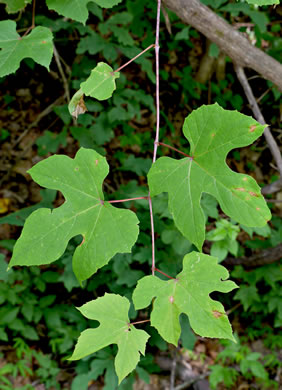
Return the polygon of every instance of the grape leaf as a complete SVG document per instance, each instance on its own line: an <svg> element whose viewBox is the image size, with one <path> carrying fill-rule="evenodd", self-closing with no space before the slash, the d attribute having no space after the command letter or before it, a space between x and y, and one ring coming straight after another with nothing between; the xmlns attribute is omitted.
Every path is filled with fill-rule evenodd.
<svg viewBox="0 0 282 390"><path fill-rule="evenodd" d="M116 88L115 79L119 77L119 72L114 72L112 68L105 63L101 62L91 71L91 73L87 80L80 85L82 91L86 96L90 96L99 100L106 100L112 96L113 92Z"/></svg>
<svg viewBox="0 0 282 390"><path fill-rule="evenodd" d="M64 0L46 0L46 3L49 9L55 11L61 15L72 19L80 22L84 24L88 18L89 12L87 6L88 3L92 1L96 3L100 6L106 8L110 8L117 4L123 0Z"/></svg>
<svg viewBox="0 0 282 390"><path fill-rule="evenodd" d="M205 235L205 217L200 203L202 192L208 193L216 198L225 214L247 226L263 226L272 217L265 201L260 192L260 188L253 178L244 174L235 173L228 167L225 161L228 152L234 148L246 146L251 143L261 135L265 126L261 125L253 119L236 111L223 110L218 104L203 106L196 110L185 119L183 131L190 144L190 157L178 160L167 157L160 157L149 171L148 178L151 197L164 192L169 192L169 208L175 223L184 236L197 246L201 250Z"/></svg>
<svg viewBox="0 0 282 390"><path fill-rule="evenodd" d="M80 88L73 96L69 104L68 108L71 115L77 119L79 115L84 113L87 109L83 100L84 95L93 97L99 100L105 100L111 97L113 93L116 88L115 79L119 77L120 73L118 72L114 72L112 68L105 63L101 62L92 70L90 75L86 81L80 84Z"/></svg>
<svg viewBox="0 0 282 390"><path fill-rule="evenodd" d="M22 59L27 58L31 58L36 62L45 67L49 70L49 66L53 55L53 45L52 41L53 37L49 28L39 26L33 29L28 35L21 37L16 31L16 23L11 20L0 21L0 48L2 49L0 52L0 77L13 73L19 68Z"/></svg>
<svg viewBox="0 0 282 390"><path fill-rule="evenodd" d="M184 313L188 316L190 324L193 330L202 337L223 338L234 340L231 327L222 304L211 299L209 295L212 291L228 292L237 287L235 283L231 281L226 281L229 275L227 270L222 266L218 264L216 258L197 252L193 252L186 255L183 260L183 271L177 275L176 279L164 281L155 276L146 276L139 281L133 295L133 299L134 305L137 310L147 307L155 296L156 297L151 315L151 325L155 327L163 338L168 342L177 345L181 332L179 321L180 314Z"/></svg>
<svg viewBox="0 0 282 390"><path fill-rule="evenodd" d="M31 3L32 0L0 0L0 3L2 3L6 4L6 12L9 13L15 13L21 10L26 7L27 4Z"/></svg>
<svg viewBox="0 0 282 390"><path fill-rule="evenodd" d="M247 3L252 4L253 4L261 6L266 5L270 5L279 4L279 0L246 0Z"/></svg>
<svg viewBox="0 0 282 390"><path fill-rule="evenodd" d="M134 326L129 324L128 314L130 303L126 298L113 294L105 294L104 296L89 302L77 309L88 319L100 321L100 327L93 329L88 329L82 332L79 338L72 356L69 360L77 360L89 355L109 345L114 344L118 344L118 352L115 361L115 368L119 379L119 383L135 368L140 359L140 353L145 354L145 347L149 336L144 330L137 330Z"/></svg>
<svg viewBox="0 0 282 390"><path fill-rule="evenodd" d="M138 219L132 211L113 207L112 205L103 200L102 183L108 173L109 169L106 159L93 150L81 148L73 159L63 155L55 155L42 161L29 170L33 179L42 186L52 189L56 189L62 192L66 199L65 203L61 206L52 210L45 208L38 209L30 215L27 219L20 237L16 243L10 265L35 265L48 264L56 260L63 254L70 239L80 233L83 237L83 242L76 248L73 258L73 269L79 281L85 280L107 263L117 253L130 252L138 236Z"/></svg>

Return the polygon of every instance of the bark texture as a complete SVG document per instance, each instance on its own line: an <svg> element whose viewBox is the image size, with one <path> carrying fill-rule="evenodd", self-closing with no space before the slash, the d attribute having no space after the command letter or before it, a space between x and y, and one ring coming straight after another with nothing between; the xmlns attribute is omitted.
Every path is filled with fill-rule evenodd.
<svg viewBox="0 0 282 390"><path fill-rule="evenodd" d="M163 0L167 7L177 14L182 21L194 27L209 39L217 44L223 52L227 54L234 62L243 67L249 67L261 74L265 78L271 81L282 91L282 65L277 61L259 49L253 46L243 34L238 31L210 9L198 0Z"/></svg>
<svg viewBox="0 0 282 390"><path fill-rule="evenodd" d="M279 244L278 246L271 248L266 249L259 252L249 257L231 258L228 257L224 260L223 265L242 265L246 268L253 268L273 263L281 259L282 259L282 244Z"/></svg>

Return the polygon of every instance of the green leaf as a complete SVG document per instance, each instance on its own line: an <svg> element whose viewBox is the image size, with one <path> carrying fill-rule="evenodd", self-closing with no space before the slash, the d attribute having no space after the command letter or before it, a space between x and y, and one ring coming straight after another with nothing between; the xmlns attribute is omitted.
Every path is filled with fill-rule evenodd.
<svg viewBox="0 0 282 390"><path fill-rule="evenodd" d="M15 13L21 10L26 7L27 4L31 3L32 0L0 0L0 3L2 3L6 4L6 12L9 13Z"/></svg>
<svg viewBox="0 0 282 390"><path fill-rule="evenodd" d="M270 5L279 4L279 0L246 0L247 3L252 4L253 4L261 6L266 5Z"/></svg>
<svg viewBox="0 0 282 390"><path fill-rule="evenodd" d="M151 315L151 325L155 327L163 338L168 342L177 346L181 331L179 320L180 313L184 313L188 316L191 327L196 333L203 337L209 337L226 338L234 341L231 327L222 304L211 299L209 295L212 291L228 292L237 287L235 283L231 281L226 281L229 275L227 270L222 266L218 264L216 258L196 252L192 252L185 256L183 262L183 270L174 280L164 281L155 276L146 276L139 281L133 295L133 300L136 310L144 308L148 306L154 297L156 297Z"/></svg>
<svg viewBox="0 0 282 390"><path fill-rule="evenodd" d="M191 148L190 157L178 160L167 157L160 157L149 171L148 177L151 196L155 196L163 192L169 192L169 208L176 225L183 235L193 243L201 250L205 235L205 217L200 203L202 192L208 193L216 198L225 213L239 222L247 226L264 226L271 216L270 212L266 203L260 192L260 188L252 177L234 172L228 167L225 161L228 152L234 148L246 146L250 144L262 134L265 126L261 125L253 119L236 111L223 110L218 104L204 106L194 111L185 119L183 131L185 136L188 140Z"/></svg>
<svg viewBox="0 0 282 390"><path fill-rule="evenodd" d="M0 281L2 281L6 282L8 280L8 276L7 269L8 265L6 261L5 262L5 257L4 255L0 253Z"/></svg>
<svg viewBox="0 0 282 390"><path fill-rule="evenodd" d="M94 2L98 4L100 7L107 8L111 8L116 5L120 3L123 0L94 0Z"/></svg>
<svg viewBox="0 0 282 390"><path fill-rule="evenodd" d="M243 305L244 311L247 311L254 303L255 302L260 302L260 296L259 298L257 287L253 285L252 286L242 285L241 284L239 291L235 294L234 299L236 300L240 300Z"/></svg>
<svg viewBox="0 0 282 390"><path fill-rule="evenodd" d="M27 58L31 58L40 65L45 66L49 71L49 67L53 54L53 45L52 41L53 37L49 28L39 26L35 28L27 35L23 37L20 37L16 30L16 23L11 20L0 21L0 48L2 49L0 52L0 77L13 73L19 68L22 59Z"/></svg>
<svg viewBox="0 0 282 390"><path fill-rule="evenodd" d="M111 259L117 253L130 252L138 236L138 219L132 211L116 208L104 201L102 189L103 180L107 176L109 169L106 159L93 150L81 148L73 159L63 155L55 155L42 161L29 170L33 179L42 186L60 190L67 199L63 205L53 210L43 208L35 211L28 217L21 235L15 246L10 266L19 265L35 265L48 264L56 260L63 254L70 239L80 234L83 236L83 242L76 248L73 258L73 266L75 274L80 282L88 278Z"/></svg>
<svg viewBox="0 0 282 390"><path fill-rule="evenodd" d="M59 14L85 24L86 20L88 19L89 13L87 6L88 3L94 1L92 0L46 0L46 3L49 9L55 11ZM93 0L100 6L106 8L110 8L117 4L123 0Z"/></svg>
<svg viewBox="0 0 282 390"><path fill-rule="evenodd" d="M114 344L118 344L118 352L115 361L115 368L119 379L119 383L135 368L140 359L140 353L145 354L145 347L149 336L144 330L137 330L134 326L129 324L128 312L130 307L130 303L126 298L113 294L106 294L102 297L91 301L78 308L85 317L92 320L96 320L100 322L100 327L93 329L88 329L82 332L79 338L72 356L69 360L77 360L89 355L109 345Z"/></svg>
<svg viewBox="0 0 282 390"><path fill-rule="evenodd" d="M80 85L82 91L86 96L90 96L99 100L105 100L111 97L113 93L116 88L115 79L119 77L119 72L114 72L112 68L105 63L101 62L92 70L88 79Z"/></svg>

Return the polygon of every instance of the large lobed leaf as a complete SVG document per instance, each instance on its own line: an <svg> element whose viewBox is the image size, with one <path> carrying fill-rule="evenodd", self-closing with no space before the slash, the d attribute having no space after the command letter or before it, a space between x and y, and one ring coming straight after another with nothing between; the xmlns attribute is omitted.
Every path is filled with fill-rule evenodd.
<svg viewBox="0 0 282 390"><path fill-rule="evenodd" d="M53 210L45 208L39 209L31 214L27 219L20 237L16 243L11 261L9 266L22 265L35 265L48 264L56 260L63 254L70 239L77 235L83 235L83 242L76 248L73 258L73 269L78 279L82 281L88 278L111 259L115 254L129 252L136 241L139 230L137 217L132 211L113 207L112 205L104 201L102 189L103 180L107 176L109 169L106 159L93 150L81 148L73 159L63 155L55 155L42 161L29 170L33 179L42 186L52 189L56 189L62 192L66 200L63 205Z"/></svg>
<svg viewBox="0 0 282 390"><path fill-rule="evenodd" d="M177 345L181 332L179 321L179 317L181 313L187 314L191 326L194 331L202 337L223 338L234 340L231 327L222 304L210 298L208 295L214 291L225 292L229 292L238 286L232 281L226 281L229 275L227 270L223 266L219 265L216 258L197 252L192 252L185 256L183 260L183 271L177 275L176 279L168 281L164 281L155 276L146 276L139 281L133 295L133 302L137 310L147 307L155 296L151 317L151 325L155 327L163 338L168 342Z"/></svg>
<svg viewBox="0 0 282 390"><path fill-rule="evenodd" d="M123 0L46 0L46 3L49 9L55 11L61 15L83 23L84 25L88 18L89 10L88 12L87 4L90 2L95 2L100 6L106 8L110 8L116 5Z"/></svg>
<svg viewBox="0 0 282 390"><path fill-rule="evenodd" d="M190 157L177 160L167 157L160 157L149 171L148 177L151 196L155 196L162 192L169 192L169 207L176 225L183 235L193 243L201 250L205 236L205 219L203 211L200 205L200 200L203 192L213 195L218 201L223 211L238 222L248 226L264 226L271 217L267 204L260 192L260 188L253 178L247 175L233 172L227 165L225 160L228 152L234 148L241 147L248 145L258 138L263 132L265 126L261 125L253 119L236 111L223 110L218 104L203 106L196 110L185 119L183 130L185 136L191 145Z"/></svg>
<svg viewBox="0 0 282 390"><path fill-rule="evenodd" d="M49 66L53 55L53 45L52 41L53 37L49 28L39 26L35 28L27 35L23 37L20 37L16 30L16 24L13 20L0 21L0 48L2 49L0 52L0 77L13 73L19 68L21 61L25 58L31 58L36 62L45 67L49 70Z"/></svg>
<svg viewBox="0 0 282 390"><path fill-rule="evenodd" d="M89 355L109 345L114 344L118 344L118 352L115 361L115 368L120 382L135 368L140 359L140 353L145 354L145 347L149 336L144 330L137 330L134 326L129 324L128 314L130 303L126 298L113 294L105 294L104 296L85 304L78 309L84 316L92 320L96 320L100 322L100 327L93 329L88 329L82 332L79 338L72 356L69 360L77 360Z"/></svg>

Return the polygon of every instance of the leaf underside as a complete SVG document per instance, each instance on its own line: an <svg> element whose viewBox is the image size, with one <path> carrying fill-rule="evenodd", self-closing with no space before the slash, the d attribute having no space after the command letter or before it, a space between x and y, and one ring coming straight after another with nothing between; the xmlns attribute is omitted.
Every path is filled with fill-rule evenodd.
<svg viewBox="0 0 282 390"><path fill-rule="evenodd" d="M160 157L149 171L148 178L151 197L168 191L169 199L169 207L176 225L183 235L193 243L201 250L205 236L205 217L200 202L203 191L213 195L218 201L223 212L245 226L264 226L271 217L269 209L263 197L260 192L260 188L253 178L247 175L233 172L227 165L225 159L230 150L248 145L254 141L263 133L264 127L253 119L236 111L223 110L218 104L207 106L202 106L187 117L184 123L183 132L190 144L190 157L177 160L167 157Z"/></svg>
<svg viewBox="0 0 282 390"><path fill-rule="evenodd" d="M135 368L140 359L140 353L144 355L147 340L149 336L145 331L136 329L133 325L129 325L128 312L130 307L130 303L126 298L113 294L105 294L104 296L89 302L77 309L88 319L100 321L100 327L93 329L88 329L82 332L79 338L72 356L69 360L77 360L89 355L109 345L114 344L118 344L118 352L115 359L115 368L120 382Z"/></svg>
<svg viewBox="0 0 282 390"><path fill-rule="evenodd" d="M56 260L63 254L70 239L75 236L82 235L84 241L76 248L73 258L73 269L79 281L87 279L110 260L117 253L125 253L130 251L137 239L139 231L137 217L132 211L113 207L112 205L104 201L102 189L103 180L107 176L109 169L106 159L93 150L81 148L73 159L63 155L55 155L42 161L28 171L37 183L44 187L61 191L66 200L63 205L53 210L45 208L39 209L31 214L27 219L20 237L15 246L10 266L21 265L35 265L48 264Z"/></svg>
<svg viewBox="0 0 282 390"><path fill-rule="evenodd" d="M215 291L227 293L237 287L234 282L225 280L229 277L228 271L223 266L219 265L216 258L197 252L193 252L186 255L183 260L183 270L174 280L164 281L155 276L146 276L139 281L133 295L133 300L136 310L142 309L150 305L153 298L156 297L154 301L151 316L151 325L155 327L163 338L168 342L177 346L181 331L179 320L180 313L184 313L188 316L190 324L193 330L202 337L223 338L234 340L230 323L224 310L222 304L210 298L209 294Z"/></svg>
<svg viewBox="0 0 282 390"><path fill-rule="evenodd" d="M0 48L2 49L0 52L0 77L14 73L20 66L20 62L25 58L31 58L36 62L49 70L49 66L53 55L53 45L52 41L53 37L49 28L39 26L34 28L29 34L23 37L20 37L16 30L16 23L11 20L0 21Z"/></svg>

